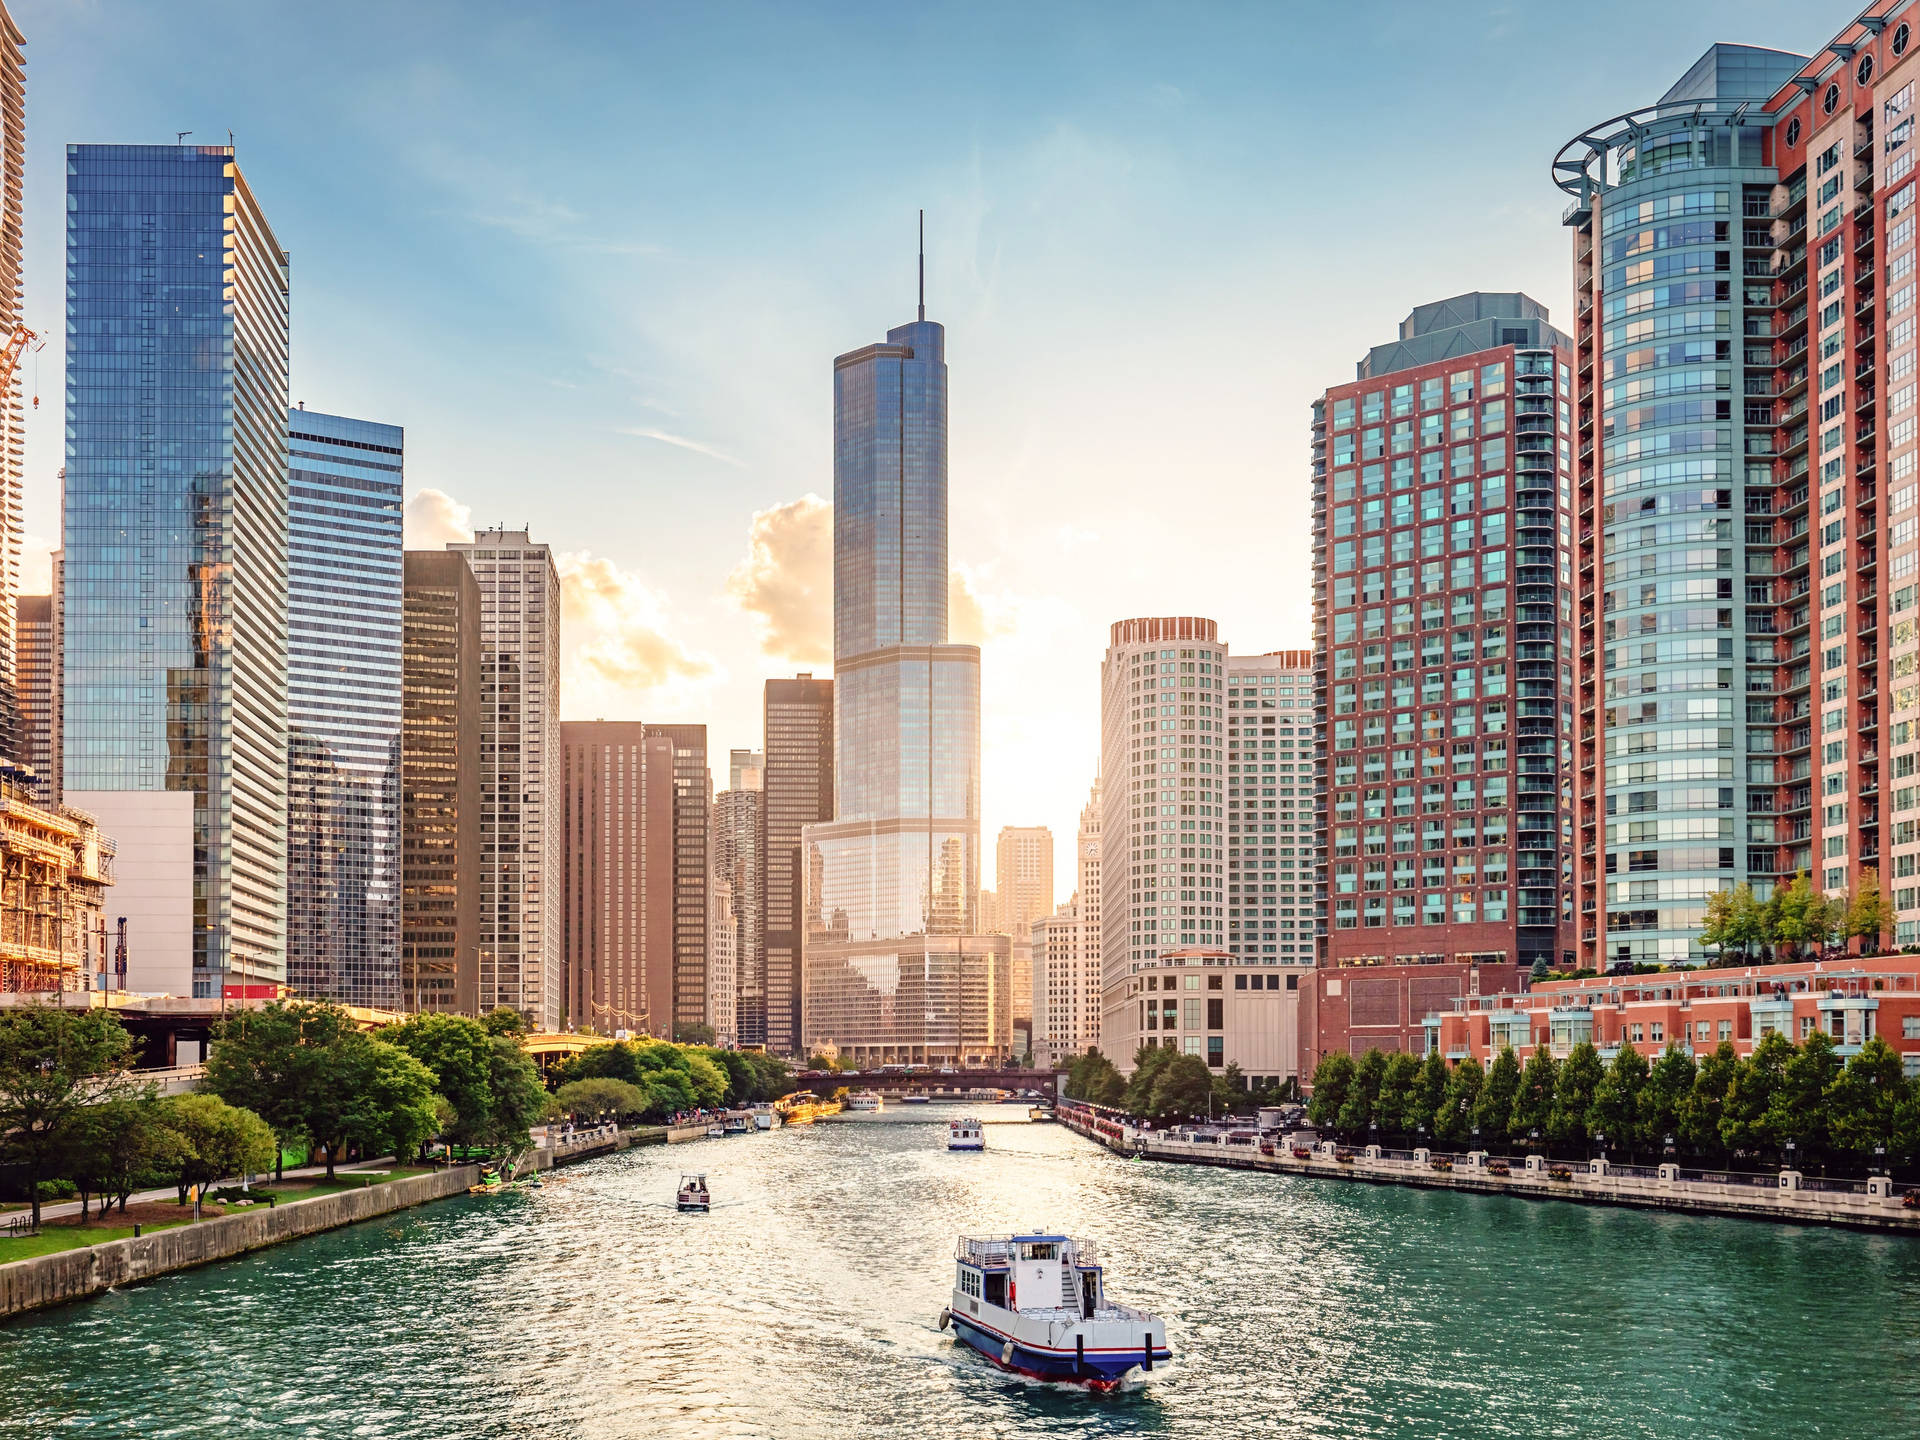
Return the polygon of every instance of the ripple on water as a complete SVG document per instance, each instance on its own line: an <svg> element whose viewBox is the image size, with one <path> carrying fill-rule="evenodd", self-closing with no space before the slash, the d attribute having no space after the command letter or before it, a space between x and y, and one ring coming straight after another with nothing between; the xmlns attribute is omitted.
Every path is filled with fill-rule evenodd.
<svg viewBox="0 0 1920 1440"><path fill-rule="evenodd" d="M1468 1437L1920 1434L1910 1377L1920 1353L1920 1246L1881 1237L1123 1162L1056 1127L994 1123L985 1155L949 1155L937 1120L910 1114L829 1123L682 1150L649 1149L588 1163L544 1191L452 1200L0 1327L0 1435L420 1437L734 1437L1127 1436ZM949 1292L953 1237L1045 1225L1092 1236L1104 1246L1115 1293L1167 1316L1179 1361L1147 1382L1101 1398L1004 1375L932 1326ZM670 1203L681 1163L702 1165L723 1203L707 1217L680 1217Z"/></svg>

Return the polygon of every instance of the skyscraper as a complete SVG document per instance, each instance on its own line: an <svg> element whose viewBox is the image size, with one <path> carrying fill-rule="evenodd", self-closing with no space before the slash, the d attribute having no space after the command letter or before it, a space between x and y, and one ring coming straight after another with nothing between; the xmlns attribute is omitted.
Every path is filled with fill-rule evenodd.
<svg viewBox="0 0 1920 1440"><path fill-rule="evenodd" d="M18 640L15 633L13 599L19 589L23 507L22 460L24 447L23 372L17 368L0 397L0 756L21 759L26 740L11 729L20 722L14 691ZM23 37L4 5L0 3L0 335L10 335L23 319L23 269L22 265L25 83ZM58 780L44 774L47 794L58 793Z"/></svg>
<svg viewBox="0 0 1920 1440"><path fill-rule="evenodd" d="M481 858L481 665L480 590L467 560L459 554L443 550L404 552L404 695L402 741L401 974L405 1009L473 1014L478 1010Z"/></svg>
<svg viewBox="0 0 1920 1440"><path fill-rule="evenodd" d="M705 725L647 725L647 735L671 742L674 803L674 1025L677 1032L700 1026L716 1028L709 1012L708 945L711 908L708 892L711 880L710 839L712 784L707 759L707 741Z"/></svg>
<svg viewBox="0 0 1920 1440"><path fill-rule="evenodd" d="M131 988L208 996L272 985L286 978L288 261L226 146L72 145L68 151L63 757L65 793L122 845L114 908L128 917Z"/></svg>
<svg viewBox="0 0 1920 1440"><path fill-rule="evenodd" d="M979 872L979 648L948 643L947 379L943 327L924 319L890 330L886 340L835 360L835 819L807 829L809 927L804 940L803 1041L832 1043L858 1060L928 1061L1005 1055L1011 1046L1007 940L977 935Z"/></svg>
<svg viewBox="0 0 1920 1440"><path fill-rule="evenodd" d="M1897 945L1920 944L1920 793L1910 781L1920 760L1915 415L1915 26L1901 5L1878 5L1809 56L1715 44L1658 100L1583 131L1556 158L1553 175L1569 197L1577 319L1574 365L1578 595L1573 843L1578 964L1699 961L1708 895L1747 881L1762 900L1800 871L1829 895L1890 880Z"/></svg>
<svg viewBox="0 0 1920 1440"><path fill-rule="evenodd" d="M1033 961L1033 1048L1036 1064L1062 1064L1099 1045L1101 1018L1101 785L1097 779L1081 813L1076 843L1077 887L1073 897L1051 916L1034 921L1030 927Z"/></svg>
<svg viewBox="0 0 1920 1440"><path fill-rule="evenodd" d="M448 545L472 566L481 596L481 843L478 1002L482 1011L503 1006L521 1011L537 1027L553 1030L560 1024L563 998L563 941L560 899L563 798L553 772L559 761L559 580L548 546L532 542L526 531L480 531L472 542Z"/></svg>
<svg viewBox="0 0 1920 1440"><path fill-rule="evenodd" d="M390 1010L400 1005L400 861L404 559L402 535L403 431L398 427L301 409L289 413L290 484L288 695L288 982L301 994Z"/></svg>
<svg viewBox="0 0 1920 1440"><path fill-rule="evenodd" d="M800 1051L801 964L806 878L801 839L803 828L834 815L834 682L804 672L790 679L768 679L764 691L764 835L762 895L765 908L765 1043L770 1054L793 1055Z"/></svg>
<svg viewBox="0 0 1920 1440"><path fill-rule="evenodd" d="M736 786L714 797L711 852L715 887L725 886L732 933L729 937L734 972L734 1025L740 1045L765 1046L767 1021L763 893L764 791L757 787L764 777L758 763L743 767L739 759L750 752L734 751L731 769ZM751 781L757 788L740 788L740 781Z"/></svg>
<svg viewBox="0 0 1920 1440"><path fill-rule="evenodd" d="M1570 341L1547 323L1546 310L1524 295L1471 293L1415 308L1394 342L1371 349L1353 380L1331 388L1314 407L1314 586L1318 705L1328 716L1328 964L1558 964L1562 914L1561 741L1571 615L1571 524Z"/></svg>
<svg viewBox="0 0 1920 1440"><path fill-rule="evenodd" d="M17 758L35 772L34 792L44 803L57 799L58 785L52 770L53 748L52 726L58 667L53 642L53 607L51 595L20 595L15 604L16 694L19 721Z"/></svg>
<svg viewBox="0 0 1920 1440"><path fill-rule="evenodd" d="M1227 664L1228 786L1228 948L1234 956L1300 964L1313 964L1317 922L1324 917L1315 834L1313 758L1313 656L1309 650L1284 650L1262 655L1229 655Z"/></svg>
<svg viewBox="0 0 1920 1440"><path fill-rule="evenodd" d="M996 843L996 915L991 922L985 916L978 923L983 933L1007 933L1010 938L1010 974L1012 1014L1016 1028L1024 1030L1030 1046L1033 1032L1036 959L1031 930L1034 921L1048 916L1053 909L1053 838L1047 827L1005 827L1001 830Z"/></svg>

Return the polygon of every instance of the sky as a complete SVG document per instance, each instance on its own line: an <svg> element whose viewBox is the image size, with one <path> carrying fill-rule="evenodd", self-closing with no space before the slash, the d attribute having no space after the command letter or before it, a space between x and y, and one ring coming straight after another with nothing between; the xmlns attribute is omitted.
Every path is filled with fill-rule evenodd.
<svg viewBox="0 0 1920 1440"><path fill-rule="evenodd" d="M914 316L916 211L927 210L927 312L948 331L954 638L982 644L984 872L1001 825L1052 826L1060 900L1072 890L1071 838L1099 762L1099 663L1112 621L1141 614L1209 615L1238 654L1310 645L1308 407L1417 304L1474 289L1528 292L1570 322L1570 247L1548 166L1563 140L1657 97L1714 40L1806 51L1832 37L1859 7L1820 0L1617 0L1604 9L1510 3L904 4L297 4L8 0L27 42L26 316L49 343L28 361L27 589L41 588L60 519L64 144L236 142L241 167L292 261L292 397L310 408L405 426L409 544L437 546L475 524L524 527L555 549L563 579L563 717L707 723L718 789L729 747L760 748L763 680L831 666L831 361Z"/></svg>

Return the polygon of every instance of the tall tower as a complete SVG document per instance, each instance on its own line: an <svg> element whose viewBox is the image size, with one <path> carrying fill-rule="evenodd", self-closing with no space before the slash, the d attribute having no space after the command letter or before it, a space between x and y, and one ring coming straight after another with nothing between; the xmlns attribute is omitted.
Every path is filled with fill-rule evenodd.
<svg viewBox="0 0 1920 1440"><path fill-rule="evenodd" d="M764 765L762 877L760 891L764 906L765 1044L770 1054L797 1054L800 1048L801 938L804 927L806 876L801 837L805 827L834 817L834 681L802 673L794 677L767 680L764 691Z"/></svg>
<svg viewBox="0 0 1920 1440"><path fill-rule="evenodd" d="M836 819L806 831L807 867L819 875L808 901L820 916L806 936L803 1037L862 1059L920 1061L1006 1054L1011 1044L1007 942L976 935L979 845L979 650L949 643L947 384L943 327L922 318L835 360L835 517Z"/></svg>
<svg viewBox="0 0 1920 1440"><path fill-rule="evenodd" d="M18 368L0 399L0 755L25 761L26 740L13 730L22 722L13 694L19 640L14 631L13 597L18 593L22 528L22 458L24 442L23 375ZM10 334L23 318L22 264L25 78L22 34L0 3L0 325L0 333ZM59 778L43 774L44 793L57 797Z"/></svg>
<svg viewBox="0 0 1920 1440"><path fill-rule="evenodd" d="M64 518L64 792L128 848L113 903L128 918L129 988L213 997L267 988L286 979L288 466L288 261L227 146L72 145L67 150L67 424Z"/></svg>
<svg viewBox="0 0 1920 1440"><path fill-rule="evenodd" d="M395 426L297 409L290 413L289 666L288 981L300 994L392 1010L400 1005L400 858L404 555L402 535L403 431Z"/></svg>

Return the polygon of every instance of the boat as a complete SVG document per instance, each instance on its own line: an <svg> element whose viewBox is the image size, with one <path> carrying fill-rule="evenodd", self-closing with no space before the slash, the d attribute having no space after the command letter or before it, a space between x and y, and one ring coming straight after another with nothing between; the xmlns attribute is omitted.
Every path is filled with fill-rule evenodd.
<svg viewBox="0 0 1920 1440"><path fill-rule="evenodd" d="M902 1103L908 1105L925 1105L930 1103L930 1097L923 1093L916 1092L907 1094L902 1097Z"/></svg>
<svg viewBox="0 0 1920 1440"><path fill-rule="evenodd" d="M807 1125L812 1123L816 1117L815 1107L810 1103L799 1103L788 1106L785 1110L783 1118L786 1125Z"/></svg>
<svg viewBox="0 0 1920 1440"><path fill-rule="evenodd" d="M758 1130L769 1131L776 1127L779 1122L779 1114L770 1102L756 1102L752 1107L752 1117L754 1125Z"/></svg>
<svg viewBox="0 0 1920 1440"><path fill-rule="evenodd" d="M1055 1117L1051 1109L1040 1106L1031 1106L1028 1111L1028 1120L1035 1123L1052 1121Z"/></svg>
<svg viewBox="0 0 1920 1440"><path fill-rule="evenodd" d="M724 1138L727 1132L724 1124L716 1122L709 1124L706 1128L706 1138Z"/></svg>
<svg viewBox="0 0 1920 1440"><path fill-rule="evenodd" d="M883 1099L877 1091L867 1090L851 1092L847 1102L847 1109L854 1113L862 1113L877 1112L883 1110Z"/></svg>
<svg viewBox="0 0 1920 1440"><path fill-rule="evenodd" d="M947 1148L951 1151L984 1151L984 1135L980 1120L969 1117L961 1117L950 1122Z"/></svg>
<svg viewBox="0 0 1920 1440"><path fill-rule="evenodd" d="M1172 1360L1164 1322L1150 1313L1112 1303L1105 1295L1103 1269L1093 1243L1059 1234L1035 1233L992 1238L960 1238L956 1254L956 1277L950 1306L939 1317L940 1329L952 1328L957 1337L1003 1369L1045 1380L1081 1384L1096 1390L1111 1390L1137 1372L1145 1374Z"/></svg>
<svg viewBox="0 0 1920 1440"><path fill-rule="evenodd" d="M751 1118L743 1114L730 1114L725 1120L723 1129L726 1135L746 1134L751 1132L753 1128Z"/></svg>
<svg viewBox="0 0 1920 1440"><path fill-rule="evenodd" d="M684 1213L708 1213L711 1207L710 1194L704 1174L682 1174L677 1194L677 1209Z"/></svg>

